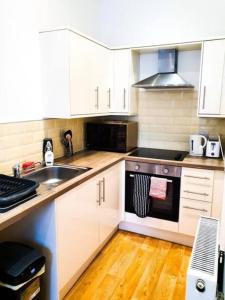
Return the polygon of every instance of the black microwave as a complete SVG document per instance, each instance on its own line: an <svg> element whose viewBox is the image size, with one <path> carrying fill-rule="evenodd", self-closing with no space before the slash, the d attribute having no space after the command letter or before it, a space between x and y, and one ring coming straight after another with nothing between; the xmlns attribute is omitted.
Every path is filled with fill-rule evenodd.
<svg viewBox="0 0 225 300"><path fill-rule="evenodd" d="M86 124L86 148L90 150L99 150L117 152L128 152L133 149L137 147L137 139L138 127L137 122L127 121L99 121L95 122L91 122Z"/></svg>

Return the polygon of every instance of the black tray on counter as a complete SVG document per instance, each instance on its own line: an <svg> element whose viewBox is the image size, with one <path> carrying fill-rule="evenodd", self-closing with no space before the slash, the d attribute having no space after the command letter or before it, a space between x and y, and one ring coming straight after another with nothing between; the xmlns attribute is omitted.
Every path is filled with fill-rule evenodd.
<svg viewBox="0 0 225 300"><path fill-rule="evenodd" d="M9 210L22 203L29 200L35 196L36 196L36 190L39 185L40 184L32 180L21 178L17 178L1 174L0 175L0 212L4 212Z"/></svg>

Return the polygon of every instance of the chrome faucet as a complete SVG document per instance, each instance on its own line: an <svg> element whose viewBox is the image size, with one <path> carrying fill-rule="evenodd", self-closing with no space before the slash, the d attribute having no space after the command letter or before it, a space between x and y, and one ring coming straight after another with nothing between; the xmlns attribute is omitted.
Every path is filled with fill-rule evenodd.
<svg viewBox="0 0 225 300"><path fill-rule="evenodd" d="M15 164L12 168L13 174L14 177L19 178L20 176L20 165L19 164Z"/></svg>

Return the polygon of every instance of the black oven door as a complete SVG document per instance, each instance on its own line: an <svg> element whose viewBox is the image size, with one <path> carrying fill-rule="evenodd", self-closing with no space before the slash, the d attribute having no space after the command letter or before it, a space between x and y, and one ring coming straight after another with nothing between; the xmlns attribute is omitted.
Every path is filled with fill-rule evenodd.
<svg viewBox="0 0 225 300"><path fill-rule="evenodd" d="M139 174L148 175L151 182L151 176L165 178L168 180L167 187L167 195L165 200L156 199L149 196L150 208L148 216L151 217L177 222L179 221L179 210L180 188L180 177L173 177L142 173L137 173ZM125 211L131 213L135 213L133 202L134 180L134 176L135 172L126 171L125 202Z"/></svg>

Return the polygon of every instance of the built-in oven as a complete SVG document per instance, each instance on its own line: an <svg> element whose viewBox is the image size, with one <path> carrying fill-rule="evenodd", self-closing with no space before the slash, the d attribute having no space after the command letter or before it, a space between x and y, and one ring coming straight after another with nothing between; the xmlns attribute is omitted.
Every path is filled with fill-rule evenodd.
<svg viewBox="0 0 225 300"><path fill-rule="evenodd" d="M179 204L180 194L181 172L181 167L164 165L131 161L126 161L125 191L125 211L131 213L135 213L134 202L134 194L135 174L140 174L147 175L151 184L151 176L165 178L167 179L167 185L166 196L165 200L149 197L150 208L147 216L155 218L177 222L179 221Z"/></svg>

